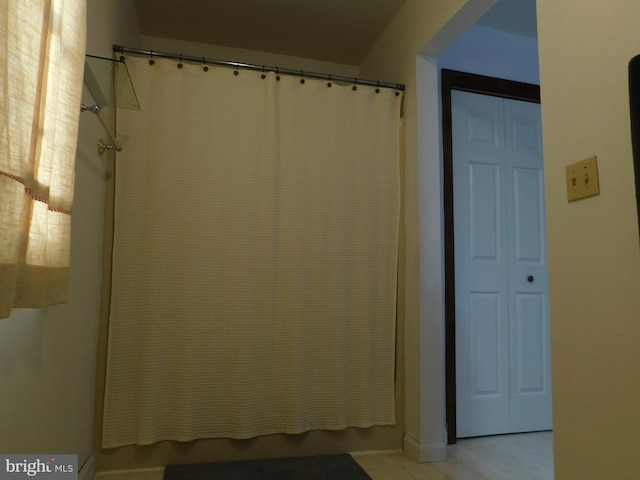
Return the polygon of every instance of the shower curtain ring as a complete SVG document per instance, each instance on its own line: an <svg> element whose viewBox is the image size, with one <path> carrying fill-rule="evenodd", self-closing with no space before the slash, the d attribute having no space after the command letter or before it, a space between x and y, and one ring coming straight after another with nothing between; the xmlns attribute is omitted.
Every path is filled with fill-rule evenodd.
<svg viewBox="0 0 640 480"><path fill-rule="evenodd" d="M153 50L150 50L150 55L149 64L154 66L155 62L153 58Z"/></svg>
<svg viewBox="0 0 640 480"><path fill-rule="evenodd" d="M376 88L375 92L378 93L380 93L380 89L379 88L380 83L381 82L377 81Z"/></svg>
<svg viewBox="0 0 640 480"><path fill-rule="evenodd" d="M266 78L265 70L265 66L263 64L262 69L262 71L261 78L264 79Z"/></svg>
<svg viewBox="0 0 640 480"><path fill-rule="evenodd" d="M208 71L209 67L207 66L205 57L203 57L203 62L204 66L203 69L206 73Z"/></svg>
<svg viewBox="0 0 640 480"><path fill-rule="evenodd" d="M357 77L355 78L354 79L354 85L352 86L352 90L356 91L357 89L357 85L358 81Z"/></svg>
<svg viewBox="0 0 640 480"><path fill-rule="evenodd" d="M304 73L301 69L300 74L301 76L300 83L303 84L305 83L304 74Z"/></svg>
<svg viewBox="0 0 640 480"><path fill-rule="evenodd" d="M328 76L328 80L329 80L327 84L328 87L331 87L332 85L332 81L331 83L332 77L332 76L330 73Z"/></svg>
<svg viewBox="0 0 640 480"><path fill-rule="evenodd" d="M179 57L179 62L177 66L177 68L181 69L183 67L182 60L182 54L180 54Z"/></svg>

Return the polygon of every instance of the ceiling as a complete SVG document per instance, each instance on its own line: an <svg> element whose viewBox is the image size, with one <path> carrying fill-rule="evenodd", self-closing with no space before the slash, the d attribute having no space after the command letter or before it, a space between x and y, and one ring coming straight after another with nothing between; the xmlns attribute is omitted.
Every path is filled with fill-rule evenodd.
<svg viewBox="0 0 640 480"><path fill-rule="evenodd" d="M536 38L537 34L536 0L500 0L497 4L484 15L477 23L478 25L515 34Z"/></svg>
<svg viewBox="0 0 640 480"><path fill-rule="evenodd" d="M406 0L134 0L142 34L260 51L264 51L349 65L358 65Z"/></svg>
<svg viewBox="0 0 640 480"><path fill-rule="evenodd" d="M259 51L263 51L350 65L359 65L379 36L407 0L135 0L141 34ZM480 23L486 27L535 36L535 0L500 0L496 6L484 16Z"/></svg>

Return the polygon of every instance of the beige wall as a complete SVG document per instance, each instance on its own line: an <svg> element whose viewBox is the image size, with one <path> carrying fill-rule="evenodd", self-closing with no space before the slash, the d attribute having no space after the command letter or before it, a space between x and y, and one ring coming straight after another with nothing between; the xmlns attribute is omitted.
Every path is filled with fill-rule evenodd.
<svg viewBox="0 0 640 480"><path fill-rule="evenodd" d="M612 478L618 480L639 478L640 458L636 450L640 442L640 258L629 125L627 66L631 57L640 53L640 3L634 0L623 0L616 2L538 0L538 20L547 202L554 406L556 479ZM601 195L569 204L565 192L565 165L594 155L598 156Z"/></svg>
<svg viewBox="0 0 640 480"><path fill-rule="evenodd" d="M359 70L357 66L347 65L271 53L214 45L176 40L167 38L142 35L138 45L126 45L148 50L152 49L155 51L182 54L199 57L203 56L219 60L235 62L235 61L258 65L274 66L296 70L302 70L311 72L328 73L350 77L357 77Z"/></svg>
<svg viewBox="0 0 640 480"><path fill-rule="evenodd" d="M444 391L444 309L441 165L439 129L439 95L436 57L495 3L495 0L441 1L409 0L361 64L361 77L378 78L406 84L403 113L406 125L403 195L404 230L401 252L400 303L399 314L404 326L405 348L405 414L406 432L404 447L410 456L420 461L435 461L445 458Z"/></svg>
<svg viewBox="0 0 640 480"><path fill-rule="evenodd" d="M86 112L81 118L76 170L75 201L72 220L70 301L66 304L35 310L16 309L10 318L0 321L0 453L61 453L78 454L79 467L92 457L93 445L93 431L96 340L99 322L102 242L106 158L99 157L96 150L96 139L103 134L95 119ZM108 2L88 1L88 53L111 56L111 43L114 36L125 37L127 32L136 30L130 21L136 17L128 0Z"/></svg>

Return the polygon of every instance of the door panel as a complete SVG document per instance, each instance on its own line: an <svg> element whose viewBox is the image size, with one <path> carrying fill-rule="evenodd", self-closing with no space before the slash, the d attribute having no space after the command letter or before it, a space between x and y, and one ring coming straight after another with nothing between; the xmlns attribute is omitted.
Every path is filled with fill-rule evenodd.
<svg viewBox="0 0 640 480"><path fill-rule="evenodd" d="M543 299L541 295L533 294L518 294L515 299L516 308L514 324L517 349L516 348L514 390L515 395L544 392L544 371L545 365L542 360L544 355L544 341L542 325Z"/></svg>
<svg viewBox="0 0 640 480"><path fill-rule="evenodd" d="M508 418L503 414L509 407L508 329L506 312L508 311L506 245L504 193L506 178L501 154L504 150L504 113L501 101L493 97L476 95L467 99L466 108L459 108L455 99L461 92L453 91L454 160L453 165L455 204L461 206L454 214L456 281L456 353L457 422L458 436L472 436L480 434L499 433L508 428ZM457 162L457 156L466 160Z"/></svg>
<svg viewBox="0 0 640 480"><path fill-rule="evenodd" d="M549 337L547 260L546 243L541 122L539 104L504 99L505 125L505 160L508 190L507 215L512 228L508 228L509 242L509 292L510 332L510 432L524 431L548 430L552 428Z"/></svg>
<svg viewBox="0 0 640 480"><path fill-rule="evenodd" d="M499 189L499 168L494 165L485 165L477 163L469 163L469 206L470 212L469 225L470 261L499 262L500 236L499 203L498 193Z"/></svg>
<svg viewBox="0 0 640 480"><path fill-rule="evenodd" d="M499 353L502 340L500 333L500 301L499 294L493 293L477 293L470 295L471 305L471 356L475 367L473 371L473 385L471 395L477 397L501 395L501 373Z"/></svg>
<svg viewBox="0 0 640 480"><path fill-rule="evenodd" d="M546 251L540 110L540 105L452 90L454 206L454 240L456 304L456 347L457 435L461 437L549 429L551 425L551 412Z"/></svg>
<svg viewBox="0 0 640 480"><path fill-rule="evenodd" d="M544 250L543 223L542 213L540 209L541 201L540 195L543 187L542 171L528 170L514 167L513 172L514 202L514 262L519 263L529 262L540 264L544 262L543 255Z"/></svg>

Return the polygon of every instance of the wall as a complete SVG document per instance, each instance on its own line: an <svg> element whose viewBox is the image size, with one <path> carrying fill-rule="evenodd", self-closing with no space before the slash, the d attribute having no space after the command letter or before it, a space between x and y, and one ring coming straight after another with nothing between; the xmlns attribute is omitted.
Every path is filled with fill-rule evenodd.
<svg viewBox="0 0 640 480"><path fill-rule="evenodd" d="M438 68L443 68L533 84L539 84L539 64L537 39L529 37L507 33L478 26L473 26L463 34L445 51L438 58Z"/></svg>
<svg viewBox="0 0 640 480"><path fill-rule="evenodd" d="M350 77L356 77L359 70L357 66L340 64L298 57L283 55L267 52L256 51L222 46L183 41L166 38L142 35L138 45L127 45L149 50L189 55L198 57L202 56L219 60L235 62L235 61L259 65L274 66L296 70L302 70L311 72L328 73Z"/></svg>
<svg viewBox="0 0 640 480"><path fill-rule="evenodd" d="M444 443L444 372L443 343L444 301L441 167L438 108L439 103L437 57L494 4L495 0L444 1L408 0L362 63L360 75L364 78L382 78L406 84L403 113L406 125L403 195L403 231L400 255L399 316L404 327L405 349L405 415L406 431L403 448L412 457L420 461L443 460L446 455Z"/></svg>
<svg viewBox="0 0 640 480"><path fill-rule="evenodd" d="M101 159L96 152L96 140L102 133L95 120L86 112L81 118L76 170L75 200L72 221L70 301L65 304L42 309L15 309L10 318L0 321L0 453L61 453L78 454L79 467L87 463L85 471L90 479L92 464L94 396L96 344L100 305L101 265L106 157ZM124 25L122 21L136 18L129 0L120 0L111 2L88 2L88 53L110 56L112 34L121 37L128 31L134 31L132 24Z"/></svg>
<svg viewBox="0 0 640 480"><path fill-rule="evenodd" d="M556 479L613 478L620 480L637 478L640 467L637 447L640 443L640 306L640 252L630 137L627 72L628 61L640 52L640 31L636 22L640 15L640 3L632 0L613 2L537 0L548 228ZM597 154L601 195L568 204L565 190L565 165Z"/></svg>

